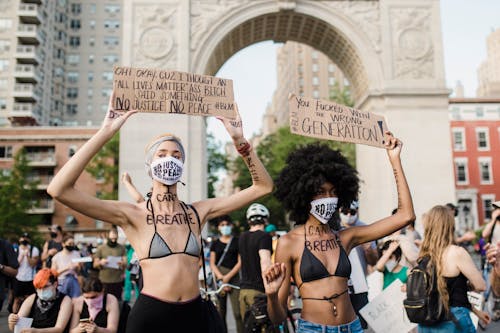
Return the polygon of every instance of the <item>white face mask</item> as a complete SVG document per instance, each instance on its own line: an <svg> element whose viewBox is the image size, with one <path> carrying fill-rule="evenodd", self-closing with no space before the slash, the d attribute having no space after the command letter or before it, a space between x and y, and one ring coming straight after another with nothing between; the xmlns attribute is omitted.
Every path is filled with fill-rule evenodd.
<svg viewBox="0 0 500 333"><path fill-rule="evenodd" d="M152 161L151 166L151 174L154 179L166 185L172 185L177 183L180 179L182 175L183 167L183 162L171 156L166 157L160 158Z"/></svg>
<svg viewBox="0 0 500 333"><path fill-rule="evenodd" d="M310 213L322 223L326 225L336 210L338 199L337 197L330 197L326 198L323 198L311 201L311 208Z"/></svg>
<svg viewBox="0 0 500 333"><path fill-rule="evenodd" d="M385 267L389 272L393 272L392 271L398 264L395 260L391 259L390 259L386 262Z"/></svg>
<svg viewBox="0 0 500 333"><path fill-rule="evenodd" d="M340 214L341 221L343 224L347 224L351 225L355 223L357 219L357 214L353 215L348 215L341 213Z"/></svg>
<svg viewBox="0 0 500 333"><path fill-rule="evenodd" d="M51 300L55 297L55 293L54 288L50 287L46 287L48 288L41 289L37 289L36 291L39 298L44 301L47 301Z"/></svg>

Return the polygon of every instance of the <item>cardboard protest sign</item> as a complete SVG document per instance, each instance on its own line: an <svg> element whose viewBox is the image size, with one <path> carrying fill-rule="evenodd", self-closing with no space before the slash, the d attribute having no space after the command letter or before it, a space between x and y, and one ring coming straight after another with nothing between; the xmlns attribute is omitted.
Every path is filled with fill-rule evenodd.
<svg viewBox="0 0 500 333"><path fill-rule="evenodd" d="M290 129L292 133L300 135L323 139L369 145L377 147L384 148L384 137L383 133L388 130L384 117L368 112L356 109L329 101L307 98L291 94L289 95L290 125Z"/></svg>
<svg viewBox="0 0 500 333"><path fill-rule="evenodd" d="M167 70L138 68L114 66L113 88L115 95L112 106L118 111L137 110L141 112L170 113L209 116L221 116L234 119L236 115L232 80L203 75Z"/></svg>
<svg viewBox="0 0 500 333"><path fill-rule="evenodd" d="M405 333L410 331L417 326L417 324L410 322L407 316L403 305L403 301L406 297L406 293L402 292L401 289L402 284L400 280L396 280L392 283L364 307L360 311L363 317L368 323L371 328L377 333Z"/></svg>

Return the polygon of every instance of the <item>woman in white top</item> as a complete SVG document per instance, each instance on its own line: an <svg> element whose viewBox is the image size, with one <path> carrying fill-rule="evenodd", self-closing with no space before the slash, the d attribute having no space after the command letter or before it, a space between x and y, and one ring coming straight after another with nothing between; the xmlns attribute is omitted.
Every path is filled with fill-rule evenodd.
<svg viewBox="0 0 500 333"><path fill-rule="evenodd" d="M29 233L23 233L19 239L18 259L19 265L18 272L13 286L14 298L12 312L17 313L22 303L26 297L36 292L33 285L33 280L36 273L36 266L39 260L40 252L38 248L31 244L31 239Z"/></svg>
<svg viewBox="0 0 500 333"><path fill-rule="evenodd" d="M75 244L73 236L69 235L65 235L63 238L63 250L57 253L52 260L52 268L58 272L58 290L63 293L73 298L80 296L81 292L77 277L78 272L81 270L81 264L73 262L73 259L77 259L81 257L79 252Z"/></svg>

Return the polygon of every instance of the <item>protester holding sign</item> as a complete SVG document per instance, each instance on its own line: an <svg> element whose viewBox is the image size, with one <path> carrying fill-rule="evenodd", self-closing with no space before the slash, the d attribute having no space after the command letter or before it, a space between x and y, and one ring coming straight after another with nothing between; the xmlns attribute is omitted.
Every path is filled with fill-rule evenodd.
<svg viewBox="0 0 500 333"><path fill-rule="evenodd" d="M398 195L398 212L381 220L365 226L347 228L339 231L334 231L328 223L336 217L337 207L349 207L351 202L358 196L359 181L356 171L338 151L333 151L325 145L309 145L294 152L287 158L287 164L276 181L276 195L290 213L290 217L298 226L280 239L276 253L276 262L263 273L266 293L268 297L268 311L273 322L278 323L286 319L287 300L291 275L298 286L304 303L299 324L298 332L313 332L336 331L363 332L360 322L356 315L348 295L348 281L351 271L351 265L348 259L348 253L356 246L386 236L403 227L415 218L412 201L400 158L402 143L389 132L385 132L384 144L394 173Z"/></svg>
<svg viewBox="0 0 500 333"><path fill-rule="evenodd" d="M470 317L471 306L467 296L468 285L471 285L474 290L479 292L485 290L486 285L481 273L476 267L471 257L465 249L454 244L454 233L455 225L454 218L445 206L435 206L423 217L424 233L424 239L422 244L418 261L427 260L429 269L435 268L435 275L437 279L437 289L442 303L450 319L433 326L425 326L419 323L419 332L425 333L440 332L475 332L475 328Z"/></svg>
<svg viewBox="0 0 500 333"><path fill-rule="evenodd" d="M177 185L181 178L187 157L180 141L176 136L169 134L163 135L153 140L146 148L146 171L152 178L152 191L145 202L133 203L109 200L102 200L78 190L75 186L76 181L90 161L119 130L126 120L137 111L122 112L113 108L114 93L113 92L107 114L99 131L81 147L78 151L54 177L47 190L49 194L67 206L93 218L111 223L121 227L140 258L144 281L144 286L130 314L126 332L157 332L164 331L166 326L173 332L204 332L209 324L205 320L206 309L210 309L209 304L201 300L198 281L200 247L200 232L208 219L223 215L246 205L271 191L273 186L272 180L248 142L243 135L242 124L239 114L236 119L220 118L247 166L252 178L252 185L245 189L228 197L203 200L187 205L177 197Z"/></svg>

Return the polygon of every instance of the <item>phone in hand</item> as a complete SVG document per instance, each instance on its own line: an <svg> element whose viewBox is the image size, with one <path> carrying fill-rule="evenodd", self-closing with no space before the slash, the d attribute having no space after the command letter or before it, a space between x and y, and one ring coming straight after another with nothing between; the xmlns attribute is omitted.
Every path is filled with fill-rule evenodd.
<svg viewBox="0 0 500 333"><path fill-rule="evenodd" d="M82 318L78 321L81 323L90 323L90 318Z"/></svg>

